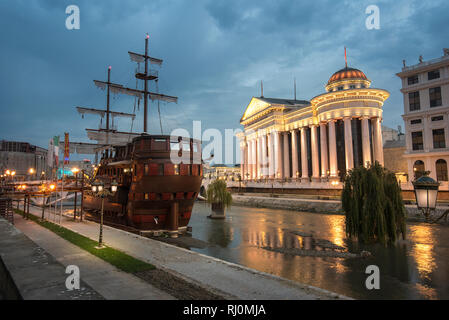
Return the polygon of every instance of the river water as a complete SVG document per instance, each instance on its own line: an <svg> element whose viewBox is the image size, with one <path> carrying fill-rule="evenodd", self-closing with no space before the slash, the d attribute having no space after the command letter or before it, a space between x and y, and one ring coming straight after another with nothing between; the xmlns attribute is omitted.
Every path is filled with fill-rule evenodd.
<svg viewBox="0 0 449 320"><path fill-rule="evenodd" d="M351 297L360 299L449 299L449 227L424 223L407 223L407 238L394 245L359 245L345 238L344 216L299 212L283 210L233 206L226 211L226 220L213 220L206 217L211 213L207 204L196 202L189 226L193 227L192 236L211 244L205 248L191 250L296 281L325 289ZM333 244L353 253L359 253L362 249L371 252L372 256L365 258L347 258L300 256L268 251L262 247L309 249L319 249L322 244L328 246ZM377 265L380 270L380 289L367 290L364 282L368 276L365 272L367 265Z"/></svg>

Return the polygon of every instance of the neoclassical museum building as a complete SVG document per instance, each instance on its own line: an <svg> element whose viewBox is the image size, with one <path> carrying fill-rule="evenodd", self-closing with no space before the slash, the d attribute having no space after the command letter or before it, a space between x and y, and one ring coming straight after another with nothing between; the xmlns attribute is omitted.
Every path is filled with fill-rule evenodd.
<svg viewBox="0 0 449 320"><path fill-rule="evenodd" d="M326 92L313 98L309 101L258 97L252 98L240 121L245 130L238 134L241 156L241 177L247 186L270 187L274 184L281 183L283 187L304 188L341 188L340 182L348 170L357 166L368 165L376 161L383 164L383 149L381 125L382 119L382 107L389 94L386 90L371 87L371 82L361 70L346 67L332 74L325 88Z"/></svg>

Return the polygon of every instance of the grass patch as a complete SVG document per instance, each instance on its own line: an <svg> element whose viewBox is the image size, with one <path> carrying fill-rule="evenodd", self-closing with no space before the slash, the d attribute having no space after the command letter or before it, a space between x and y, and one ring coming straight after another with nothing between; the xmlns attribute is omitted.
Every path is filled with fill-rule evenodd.
<svg viewBox="0 0 449 320"><path fill-rule="evenodd" d="M32 214L29 214L29 219L46 228L59 236L84 250L105 261L125 272L132 273L155 269L155 267L148 263L144 262L115 249L108 247L101 249L96 249L98 242L92 240L86 237L68 229L48 221L43 221L38 217ZM16 214L24 214L22 210L15 209Z"/></svg>

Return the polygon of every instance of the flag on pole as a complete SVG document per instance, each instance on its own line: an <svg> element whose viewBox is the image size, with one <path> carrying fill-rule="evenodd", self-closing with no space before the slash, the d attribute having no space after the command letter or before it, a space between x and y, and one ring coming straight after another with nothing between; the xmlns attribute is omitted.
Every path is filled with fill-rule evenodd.
<svg viewBox="0 0 449 320"><path fill-rule="evenodd" d="M50 138L49 143L47 155L47 163L50 168L53 168L54 162L54 143L53 145L54 140Z"/></svg>
<svg viewBox="0 0 449 320"><path fill-rule="evenodd" d="M60 166L59 165L59 136L54 136L53 140L54 150L54 156L56 167Z"/></svg>
<svg viewBox="0 0 449 320"><path fill-rule="evenodd" d="M64 144L64 164L69 164L70 149L69 148L69 133L65 133Z"/></svg>
<svg viewBox="0 0 449 320"><path fill-rule="evenodd" d="M345 66L347 69L347 58L346 47L344 47L345 55Z"/></svg>

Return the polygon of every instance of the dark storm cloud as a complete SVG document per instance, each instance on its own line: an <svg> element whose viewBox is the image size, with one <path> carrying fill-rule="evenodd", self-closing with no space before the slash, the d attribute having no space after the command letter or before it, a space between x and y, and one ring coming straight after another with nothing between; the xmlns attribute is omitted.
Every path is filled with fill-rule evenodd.
<svg viewBox="0 0 449 320"><path fill-rule="evenodd" d="M164 59L159 86L161 92L179 96L179 104L162 104L162 116L166 134L177 127L184 127L191 131L192 120L203 120L203 128L235 128L251 96L260 94L259 83L263 78L265 96L289 98L293 96L293 77L297 78L299 98L308 99L323 92L325 84L332 73L344 66L343 47L348 47L349 65L362 69L373 82L372 86L390 90L391 96L385 105L384 114L385 124L392 127L402 124L403 105L399 79L394 75L401 70L402 59L413 65L421 53L426 59L440 56L448 29L447 16L449 5L446 1L235 1L13 1L0 2L1 35L2 47L0 51L0 93L3 115L0 130L0 138L26 141L45 146L51 136L69 131L73 140L88 141L83 128L99 126L97 119L91 115L82 120L73 106L104 107L105 94L93 86L92 79L105 79L107 66L112 65L112 80L132 87L136 84L132 74L136 66L128 59L127 50L142 52L144 34L149 31L151 55ZM65 7L71 4L79 5L81 13L81 30L69 31L65 28ZM365 26L365 8L371 4L379 5L381 13L381 30L367 30ZM134 100L127 97L116 96L111 105L120 111L132 112ZM152 102L150 109L150 131L156 133L159 129L156 107ZM121 130L130 130L130 121L119 122ZM134 124L134 129L142 130L141 120Z"/></svg>

